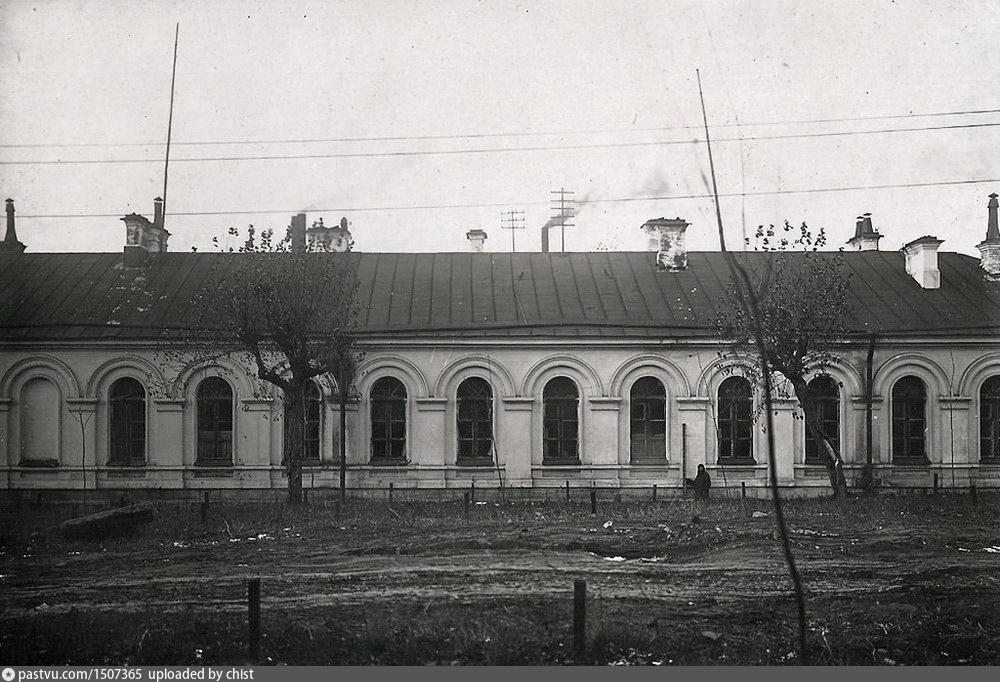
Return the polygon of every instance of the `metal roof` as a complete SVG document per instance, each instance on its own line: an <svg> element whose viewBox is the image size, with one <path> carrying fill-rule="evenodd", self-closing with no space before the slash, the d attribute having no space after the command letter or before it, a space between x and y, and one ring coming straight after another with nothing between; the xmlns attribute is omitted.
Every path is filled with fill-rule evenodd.
<svg viewBox="0 0 1000 682"><path fill-rule="evenodd" d="M358 270L362 308L359 332L378 335L471 336L688 337L713 335L719 305L730 277L721 252L689 252L687 269L676 273L657 269L653 252L596 252L592 253L319 253L308 256L317 267L331 266L337 258L352 258ZM121 253L0 253L0 340L92 339L154 339L164 328L197 326L190 301L219 277L226 277L236 259L255 255L216 253L151 253L146 266L123 268ZM842 253L851 274L852 332L923 336L950 334L997 336L1000 332L1000 284L985 281L976 258L954 253L939 253L941 287L925 291L906 273L903 253L868 251ZM740 253L741 258L756 259L769 257L762 253Z"/></svg>

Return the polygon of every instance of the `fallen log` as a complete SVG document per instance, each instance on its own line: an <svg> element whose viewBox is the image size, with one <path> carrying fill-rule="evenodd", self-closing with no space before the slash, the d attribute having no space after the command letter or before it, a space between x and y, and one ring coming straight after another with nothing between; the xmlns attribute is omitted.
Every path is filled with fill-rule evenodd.
<svg viewBox="0 0 1000 682"><path fill-rule="evenodd" d="M141 525L152 521L155 514L155 509L151 502L144 502L137 504L113 509L67 520L61 523L59 528L64 537L68 539L94 539L132 533Z"/></svg>

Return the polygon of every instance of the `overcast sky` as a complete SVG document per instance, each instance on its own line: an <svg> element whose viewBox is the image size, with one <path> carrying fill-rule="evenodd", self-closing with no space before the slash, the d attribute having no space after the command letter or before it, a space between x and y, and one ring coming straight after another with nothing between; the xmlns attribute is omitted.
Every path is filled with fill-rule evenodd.
<svg viewBox="0 0 1000 682"><path fill-rule="evenodd" d="M148 215L162 188L175 22L180 24L167 217L171 250L206 249L231 226L283 229L298 210L332 223L347 215L359 251L465 251L471 227L488 231L487 251L510 251L510 232L499 228L502 210L524 210L526 230L517 231L517 250L539 250L539 228L551 216L550 191L564 187L585 201L567 237L567 250L646 248L639 226L649 218L680 216L690 221L689 249L718 249L695 72L701 70L727 231L733 243L759 223L804 222L826 229L834 246L851 237L856 215L870 210L886 250L928 233L946 240L941 249L973 254L985 235L987 194L1000 191L1000 14L994 2L593 2L143 2L3 2L0 6L0 192L16 200L19 238L33 251L116 251L125 243L122 215L134 211Z"/></svg>

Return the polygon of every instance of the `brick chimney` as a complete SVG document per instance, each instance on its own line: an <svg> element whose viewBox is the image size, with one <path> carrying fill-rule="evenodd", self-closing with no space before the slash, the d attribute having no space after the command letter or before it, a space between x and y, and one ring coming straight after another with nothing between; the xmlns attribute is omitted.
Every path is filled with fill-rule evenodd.
<svg viewBox="0 0 1000 682"><path fill-rule="evenodd" d="M689 223L680 218L668 219L662 218L652 219L643 224L642 228L649 236L648 249L657 253L656 260L658 267L672 272L686 269L688 264L685 240L685 233Z"/></svg>
<svg viewBox="0 0 1000 682"><path fill-rule="evenodd" d="M0 244L0 253L23 253L27 246L19 241L16 234L15 223L15 209L13 199L8 198L6 201L6 231L4 239Z"/></svg>
<svg viewBox="0 0 1000 682"><path fill-rule="evenodd" d="M860 251L869 251L878 250L878 242L883 236L878 233L873 227L870 213L866 213L857 218L856 229L855 236L848 240L847 244L855 250Z"/></svg>
<svg viewBox="0 0 1000 682"><path fill-rule="evenodd" d="M484 230L476 228L470 230L465 234L470 243L471 248L474 253L481 253L484 249L484 243L487 238L487 234Z"/></svg>
<svg viewBox="0 0 1000 682"><path fill-rule="evenodd" d="M923 236L901 247L905 257L906 270L917 282L923 289L936 289L940 287L940 272L938 268L938 247L944 242L932 236Z"/></svg>
<svg viewBox="0 0 1000 682"><path fill-rule="evenodd" d="M981 254L980 266L990 280L1000 280L1000 227L998 227L998 197L997 193L990 193L988 207L988 222L986 239L977 246Z"/></svg>
<svg viewBox="0 0 1000 682"><path fill-rule="evenodd" d="M121 220L126 224L126 243L124 249L124 263L126 267L139 267L145 263L149 254L166 252L168 239L170 235L163 226L162 199L158 198L154 201L154 222L149 221L145 216L134 213L124 216Z"/></svg>
<svg viewBox="0 0 1000 682"><path fill-rule="evenodd" d="M293 216L289 227L290 243L291 250L294 252L304 252L306 248L306 213L300 213Z"/></svg>

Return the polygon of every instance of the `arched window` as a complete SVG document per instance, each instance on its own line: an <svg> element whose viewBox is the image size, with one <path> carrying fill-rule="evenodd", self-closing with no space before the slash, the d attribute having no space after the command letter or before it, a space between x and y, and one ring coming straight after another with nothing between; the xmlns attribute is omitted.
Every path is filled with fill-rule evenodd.
<svg viewBox="0 0 1000 682"><path fill-rule="evenodd" d="M21 461L25 464L37 466L58 466L60 454L59 450L61 394L56 384L46 377L34 377L25 383L21 391L20 419L21 439Z"/></svg>
<svg viewBox="0 0 1000 682"><path fill-rule="evenodd" d="M383 377L375 382L371 390L371 444L373 460L405 461L406 451L406 417L407 393L403 384L395 377Z"/></svg>
<svg viewBox="0 0 1000 682"><path fill-rule="evenodd" d="M1000 376L992 376L983 383L980 393L980 429L981 445L980 456L982 460L995 460L1000 459Z"/></svg>
<svg viewBox="0 0 1000 682"><path fill-rule="evenodd" d="M320 460L322 397L321 391L315 383L310 381L304 388L304 409L303 418L304 422L303 443L303 464L318 464ZM290 426L287 417L283 422L285 444L290 435L289 430ZM283 452L282 463L284 465L286 456Z"/></svg>
<svg viewBox="0 0 1000 682"><path fill-rule="evenodd" d="M232 444L233 440L233 394L230 385L224 380L218 377L209 377L201 382L197 390L197 451L196 466L231 466L233 462Z"/></svg>
<svg viewBox="0 0 1000 682"><path fill-rule="evenodd" d="M816 377L809 382L808 387L809 396L814 402L818 409L823 429L832 446L839 451L840 445L839 437L840 431L840 395L838 383L830 377L825 375ZM805 462L812 464L823 464L826 460L825 448L822 443L814 434L806 420Z"/></svg>
<svg viewBox="0 0 1000 682"><path fill-rule="evenodd" d="M892 390L892 460L907 463L927 463L926 442L926 390L923 381L913 376L906 376L896 382Z"/></svg>
<svg viewBox="0 0 1000 682"><path fill-rule="evenodd" d="M630 455L633 462L665 461L666 452L666 392L662 383L656 377L642 377L633 384L630 391Z"/></svg>
<svg viewBox="0 0 1000 682"><path fill-rule="evenodd" d="M576 385L571 379L564 377L557 377L550 380L543 389L543 463L559 464L579 462L578 437L579 439L578 392Z"/></svg>
<svg viewBox="0 0 1000 682"><path fill-rule="evenodd" d="M146 419L146 396L144 388L140 382L133 378L120 378L111 385L109 393L110 412L109 421L109 455L108 464L112 466L141 466L145 465Z"/></svg>
<svg viewBox="0 0 1000 682"><path fill-rule="evenodd" d="M457 389L457 416L458 448L457 457L459 461L465 460L475 464L477 460L484 463L492 463L493 433L493 397L491 387L487 381L478 377L473 377L463 380Z"/></svg>
<svg viewBox="0 0 1000 682"><path fill-rule="evenodd" d="M752 388L750 382L742 377L729 377L721 383L718 392L719 463L753 463L752 396Z"/></svg>

